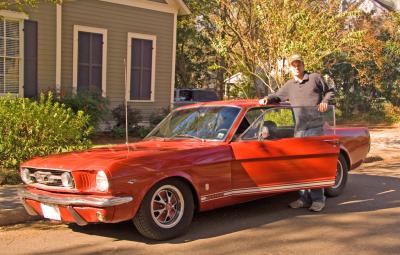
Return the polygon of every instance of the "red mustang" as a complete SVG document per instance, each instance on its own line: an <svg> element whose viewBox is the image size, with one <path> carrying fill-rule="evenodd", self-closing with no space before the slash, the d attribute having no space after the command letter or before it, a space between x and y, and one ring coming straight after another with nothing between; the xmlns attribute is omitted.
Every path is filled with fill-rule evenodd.
<svg viewBox="0 0 400 255"><path fill-rule="evenodd" d="M333 112L319 113L312 107L293 107L287 104L260 106L256 100L224 101L203 103L182 107L173 111L141 142L32 159L21 165L21 177L27 185L19 194L27 211L33 215L39 214L45 218L84 225L97 222L113 223L132 219L139 232L149 238L161 240L172 238L185 232L188 228L196 211L203 211L256 199L283 192L310 188L325 187L327 196L338 196L343 190L347 180L347 172L360 165L369 150L370 140L368 129L362 128L335 128ZM307 130L320 130L310 136L296 135Z"/></svg>

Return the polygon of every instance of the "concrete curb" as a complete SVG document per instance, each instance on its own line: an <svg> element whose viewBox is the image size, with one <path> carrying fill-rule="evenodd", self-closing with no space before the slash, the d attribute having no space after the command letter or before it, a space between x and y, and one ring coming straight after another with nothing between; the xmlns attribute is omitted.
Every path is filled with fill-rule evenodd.
<svg viewBox="0 0 400 255"><path fill-rule="evenodd" d="M40 218L39 216L32 216L28 214L19 199L17 193L19 189L23 187L23 185L9 185L0 187L0 226L5 226L10 225L36 220Z"/></svg>

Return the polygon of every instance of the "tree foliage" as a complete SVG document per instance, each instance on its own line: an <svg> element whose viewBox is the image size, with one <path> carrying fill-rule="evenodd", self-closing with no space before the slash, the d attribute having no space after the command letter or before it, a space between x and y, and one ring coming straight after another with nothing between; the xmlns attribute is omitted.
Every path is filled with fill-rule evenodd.
<svg viewBox="0 0 400 255"><path fill-rule="evenodd" d="M302 1L290 0L213 0L209 1L188 1L189 7L193 10L193 15L189 17L191 30L183 40L186 46L179 51L189 58L184 61L198 64L195 69L185 68L188 72L187 81L181 85L189 84L196 85L201 73L206 72L211 77L215 77L221 90L223 80L235 74L241 73L241 81L228 91L238 97L258 97L277 90L290 77L287 71L287 57L294 53L303 54L307 71L319 72L330 77L330 81L335 83L337 91L337 104L344 116L349 116L360 111L365 112L374 112L373 108L392 109L394 105L399 105L400 39L400 14L393 12L375 14L363 12L359 7L362 1L352 1L343 6L343 0L306 0ZM200 66L198 59L206 60ZM202 44L197 40L200 35L202 39ZM183 30L187 24L182 23ZM194 48L186 47L191 44ZM215 70L210 75L210 70Z"/></svg>
<svg viewBox="0 0 400 255"><path fill-rule="evenodd" d="M3 0L1 1L0 2L0 10L11 10L24 11L26 7L35 7L41 2L47 2L55 4L60 4L64 1L62 0Z"/></svg>

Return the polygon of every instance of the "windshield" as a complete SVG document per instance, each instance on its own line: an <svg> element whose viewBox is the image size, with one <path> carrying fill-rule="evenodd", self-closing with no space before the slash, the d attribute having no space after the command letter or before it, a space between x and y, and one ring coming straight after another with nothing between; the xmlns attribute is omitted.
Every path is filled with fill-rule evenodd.
<svg viewBox="0 0 400 255"><path fill-rule="evenodd" d="M220 140L224 140L230 129L240 110L240 108L234 107L198 107L196 108L191 108L174 111L163 120L160 125L153 130L146 138L154 137L169 138L173 138L177 139L181 138L200 139Z"/></svg>

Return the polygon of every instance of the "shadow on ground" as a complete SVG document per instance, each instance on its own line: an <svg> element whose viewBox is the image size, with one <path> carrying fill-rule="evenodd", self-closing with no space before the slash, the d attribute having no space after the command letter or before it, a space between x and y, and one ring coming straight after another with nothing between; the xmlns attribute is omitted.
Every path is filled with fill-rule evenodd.
<svg viewBox="0 0 400 255"><path fill-rule="evenodd" d="M292 192L233 206L223 208L198 214L195 217L188 233L180 237L164 242L165 243L185 243L200 239L205 239L224 235L247 229L258 227L275 222L287 219L305 216L313 217L317 216L306 209L293 210L287 207L288 203L297 198L297 194ZM350 174L347 189L340 197L327 199L327 208L320 215L330 215L343 214L355 212L366 212L398 207L400 206L400 179L391 177L373 176L358 174ZM75 225L69 225L73 231L94 235L109 237L118 240L127 240L147 243L148 244L157 244L161 242L153 242L141 236L135 229L131 222L123 222L123 223L107 225L109 224L89 225L84 227L80 227Z"/></svg>

